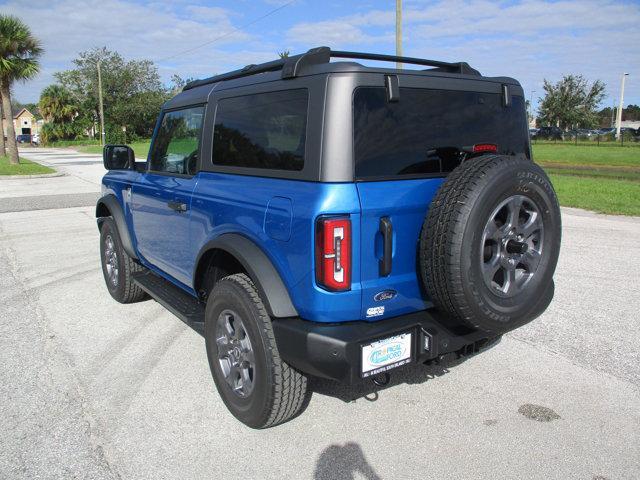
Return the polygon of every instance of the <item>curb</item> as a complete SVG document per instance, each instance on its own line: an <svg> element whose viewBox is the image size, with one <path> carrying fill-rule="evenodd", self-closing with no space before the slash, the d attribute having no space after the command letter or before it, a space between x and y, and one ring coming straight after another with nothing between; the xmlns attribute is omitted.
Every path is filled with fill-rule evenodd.
<svg viewBox="0 0 640 480"><path fill-rule="evenodd" d="M49 178L65 176L67 174L60 172L45 174L21 175L0 175L0 181L7 180L33 179L42 178Z"/></svg>

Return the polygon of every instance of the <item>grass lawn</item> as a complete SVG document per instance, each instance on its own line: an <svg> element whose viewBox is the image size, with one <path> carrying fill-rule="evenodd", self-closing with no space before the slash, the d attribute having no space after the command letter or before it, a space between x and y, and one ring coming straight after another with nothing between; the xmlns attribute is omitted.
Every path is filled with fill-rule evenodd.
<svg viewBox="0 0 640 480"><path fill-rule="evenodd" d="M37 163L31 162L23 158L20 158L20 164L16 165L10 165L9 160L7 156L0 156L0 175L27 175L42 174L55 173L55 170Z"/></svg>
<svg viewBox="0 0 640 480"><path fill-rule="evenodd" d="M602 213L640 216L640 181L619 180L603 178L590 178L568 175L550 174L551 179L560 201L560 205L586 209Z"/></svg>
<svg viewBox="0 0 640 480"><path fill-rule="evenodd" d="M632 144L624 147L616 146L586 146L566 144L533 144L533 155L536 162L542 165L551 163L555 166L565 167L572 166L617 167L630 167L640 169L640 144Z"/></svg>
<svg viewBox="0 0 640 480"><path fill-rule="evenodd" d="M150 139L145 141L135 142L128 145L134 150L134 152L136 157L142 159L142 158L146 159L150 144ZM89 145L85 146L80 146L75 148L80 152L94 154L102 154L102 146L98 145Z"/></svg>
<svg viewBox="0 0 640 480"><path fill-rule="evenodd" d="M581 208L607 214L640 215L640 148L637 143L622 147L618 145L600 146L593 145L549 144L537 144L532 146L534 159L549 173L559 198L561 205Z"/></svg>

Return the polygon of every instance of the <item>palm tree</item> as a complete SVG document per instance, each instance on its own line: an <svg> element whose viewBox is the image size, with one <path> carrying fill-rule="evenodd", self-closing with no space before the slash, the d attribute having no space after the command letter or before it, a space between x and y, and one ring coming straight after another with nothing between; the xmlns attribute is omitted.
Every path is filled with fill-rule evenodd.
<svg viewBox="0 0 640 480"><path fill-rule="evenodd" d="M77 110L69 91L61 85L54 84L47 87L41 92L40 99L38 104L40 112L45 120L49 122L60 123L70 122L76 116Z"/></svg>
<svg viewBox="0 0 640 480"><path fill-rule="evenodd" d="M2 105L2 96L0 93L0 156L5 156L6 154L6 150L4 138L4 111Z"/></svg>
<svg viewBox="0 0 640 480"><path fill-rule="evenodd" d="M33 36L28 26L16 17L9 15L0 15L0 93L2 97L3 109L7 116L7 150L10 164L19 164L16 135L11 116L11 86L16 81L25 81L34 77L39 72L39 64L38 59L42 52L40 41Z"/></svg>

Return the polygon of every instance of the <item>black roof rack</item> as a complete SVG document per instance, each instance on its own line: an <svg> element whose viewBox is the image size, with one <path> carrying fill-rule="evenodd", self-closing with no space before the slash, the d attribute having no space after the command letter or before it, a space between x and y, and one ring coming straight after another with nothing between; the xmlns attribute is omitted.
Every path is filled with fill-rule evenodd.
<svg viewBox="0 0 640 480"><path fill-rule="evenodd" d="M256 65L252 64L237 70L200 80L190 82L184 87L183 91L200 86L262 73L281 70L283 79L296 77L305 66L329 63L331 58L343 58L395 62L433 67L437 71L474 75L481 75L478 71L469 66L466 62L453 63L409 57L390 55L342 51L334 51L327 47L318 47L309 50L305 53Z"/></svg>

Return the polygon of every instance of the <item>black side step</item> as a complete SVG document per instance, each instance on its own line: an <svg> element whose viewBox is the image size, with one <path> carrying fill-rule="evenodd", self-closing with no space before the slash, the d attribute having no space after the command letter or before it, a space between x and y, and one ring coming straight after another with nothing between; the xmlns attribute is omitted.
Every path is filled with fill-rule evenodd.
<svg viewBox="0 0 640 480"><path fill-rule="evenodd" d="M132 279L137 284L155 300L166 308L181 320L202 335L204 334L204 326L205 308L204 304L175 285L150 271L134 273Z"/></svg>

